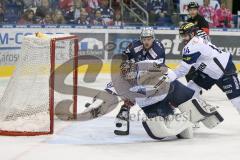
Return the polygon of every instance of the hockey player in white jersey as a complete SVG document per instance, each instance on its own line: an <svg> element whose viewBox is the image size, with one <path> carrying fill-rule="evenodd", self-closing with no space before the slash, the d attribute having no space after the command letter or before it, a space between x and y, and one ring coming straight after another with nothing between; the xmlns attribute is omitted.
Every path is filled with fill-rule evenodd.
<svg viewBox="0 0 240 160"><path fill-rule="evenodd" d="M232 103L233 105L238 111L240 114L240 85L238 77L236 72L236 68L232 60L232 55L228 52L223 51L218 48L210 42L205 40L197 35L196 37L197 27L192 23L185 23L180 26L179 33L185 45L182 55L183 57L182 61L177 69L167 75L172 81L181 77L187 74L192 65L195 69L194 78L187 84L190 88L195 90L195 95L198 96L199 91L203 88L209 90L212 86L216 84L223 92L225 92L228 98Z"/></svg>

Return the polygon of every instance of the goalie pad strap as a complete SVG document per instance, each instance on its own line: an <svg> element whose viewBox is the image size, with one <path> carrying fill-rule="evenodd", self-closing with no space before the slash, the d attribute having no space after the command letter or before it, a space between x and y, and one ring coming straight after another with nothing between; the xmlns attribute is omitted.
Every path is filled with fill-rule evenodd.
<svg viewBox="0 0 240 160"><path fill-rule="evenodd" d="M216 127L219 124L224 120L222 116L219 113L214 106L209 105L200 103L200 100L193 99L182 104L177 108L179 108L181 112L187 113L189 116L189 120L193 123L200 122L201 120L206 127L211 129L212 128Z"/></svg>
<svg viewBox="0 0 240 160"><path fill-rule="evenodd" d="M205 112L201 106L199 104L195 98L194 100L192 100L193 103L201 114L206 117L208 117L204 120L206 121L203 120L203 122L205 126L209 128L214 128L212 127L211 127L207 124L209 123L204 123L204 122L208 122L208 120L212 119L212 117L216 117L216 125L224 121L224 119L217 110L212 111L211 113ZM213 124L212 120L211 122L209 121L210 124L212 122ZM208 118L209 116L209 119Z"/></svg>
<svg viewBox="0 0 240 160"><path fill-rule="evenodd" d="M220 124L224 120L222 116L216 111L217 112L213 115L209 117L208 117L201 122L208 128L211 129L215 127Z"/></svg>
<svg viewBox="0 0 240 160"><path fill-rule="evenodd" d="M216 110L213 110L213 112L206 112L200 105L196 99L193 99L192 102L196 108L200 113L202 115L205 117L210 117L208 116L214 115Z"/></svg>
<svg viewBox="0 0 240 160"><path fill-rule="evenodd" d="M147 125L146 121L143 121L142 124L144 128L147 133L152 139L161 140L165 138L166 137L160 138L161 137L156 137L152 132L148 125Z"/></svg>

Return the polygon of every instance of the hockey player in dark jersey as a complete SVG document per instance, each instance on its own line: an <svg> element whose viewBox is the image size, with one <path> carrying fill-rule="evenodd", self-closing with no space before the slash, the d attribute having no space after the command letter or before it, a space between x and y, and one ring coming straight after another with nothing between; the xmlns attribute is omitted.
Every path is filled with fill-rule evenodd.
<svg viewBox="0 0 240 160"><path fill-rule="evenodd" d="M131 42L123 53L127 56L129 61L137 62L141 61L150 60L154 61L159 64L164 63L165 63L165 50L161 42L156 39L154 33L153 28L149 27L147 27L142 29L141 33L140 38L139 40L134 40L132 43ZM129 133L129 112L130 108L134 105L129 101L126 100L122 106L119 113L117 114L116 121L116 130L113 132L118 135L128 135Z"/></svg>
<svg viewBox="0 0 240 160"><path fill-rule="evenodd" d="M209 25L208 23L203 16L200 15L198 11L199 6L197 2L191 2L188 4L188 8L189 16L190 16L187 21L188 22L190 22L196 25L199 29L203 31L209 35Z"/></svg>

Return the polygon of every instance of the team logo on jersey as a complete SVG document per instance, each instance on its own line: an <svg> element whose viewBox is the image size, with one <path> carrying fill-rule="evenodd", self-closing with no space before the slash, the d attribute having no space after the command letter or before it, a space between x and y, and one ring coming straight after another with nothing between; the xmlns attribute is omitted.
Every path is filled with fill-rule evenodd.
<svg viewBox="0 0 240 160"><path fill-rule="evenodd" d="M183 57L183 61L185 61L186 62L191 60L193 58L189 57Z"/></svg>
<svg viewBox="0 0 240 160"><path fill-rule="evenodd" d="M186 54L190 53L189 47L185 47L187 48L184 48L184 54Z"/></svg>

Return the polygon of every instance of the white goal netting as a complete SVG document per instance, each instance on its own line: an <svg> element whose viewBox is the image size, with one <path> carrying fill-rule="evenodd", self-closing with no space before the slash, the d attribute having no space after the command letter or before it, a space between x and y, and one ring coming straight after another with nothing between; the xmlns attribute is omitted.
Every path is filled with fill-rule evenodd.
<svg viewBox="0 0 240 160"><path fill-rule="evenodd" d="M46 133L50 132L51 128L50 112L51 108L50 103L51 98L53 97L55 104L62 99L50 94L50 88L49 83L52 81L50 80L51 68L54 62L55 67L59 66L73 57L74 53L74 39L68 38L64 40L65 37L69 37L70 35L49 36L45 36L40 38L33 35L24 37L21 49L20 58L17 63L16 68L9 82L1 99L0 104L0 134L4 134L14 132L33 133L35 132ZM55 47L51 46L52 38L63 38L60 40L55 42ZM51 61L53 55L55 51L55 59Z"/></svg>

